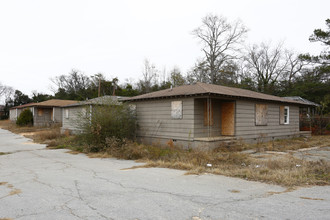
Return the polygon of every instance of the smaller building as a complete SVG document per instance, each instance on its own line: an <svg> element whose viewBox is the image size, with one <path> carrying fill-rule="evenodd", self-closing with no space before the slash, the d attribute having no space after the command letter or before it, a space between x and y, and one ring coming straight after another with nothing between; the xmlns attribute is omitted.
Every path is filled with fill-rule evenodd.
<svg viewBox="0 0 330 220"><path fill-rule="evenodd" d="M63 133L68 132L72 133L77 134L81 132L81 127L84 122L83 120L90 120L90 117L93 111L93 106L98 105L103 105L120 104L120 101L122 97L118 96L103 96L96 98L92 99L71 104L64 106L63 105L62 120L63 124L62 122L61 132Z"/></svg>
<svg viewBox="0 0 330 220"><path fill-rule="evenodd" d="M62 124L62 107L71 104L77 103L77 101L71 100L64 100L53 99L38 103L31 103L14 107L10 109L10 120L15 121L16 121L19 116L23 110L28 109L30 109L33 115L33 125L36 126L50 126L54 124Z"/></svg>

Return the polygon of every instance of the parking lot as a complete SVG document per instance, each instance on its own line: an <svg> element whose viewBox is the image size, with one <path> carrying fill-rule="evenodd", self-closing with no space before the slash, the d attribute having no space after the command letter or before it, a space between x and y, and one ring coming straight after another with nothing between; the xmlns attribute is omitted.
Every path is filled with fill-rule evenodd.
<svg viewBox="0 0 330 220"><path fill-rule="evenodd" d="M2 129L0 129L0 219L329 219L330 213L330 186L316 186L289 191L284 187L222 176L212 175L185 175L184 171L159 168L126 169L139 164L133 161L111 159L89 158L83 154L74 155L65 152L68 150L47 150L44 145L34 143L29 139Z"/></svg>

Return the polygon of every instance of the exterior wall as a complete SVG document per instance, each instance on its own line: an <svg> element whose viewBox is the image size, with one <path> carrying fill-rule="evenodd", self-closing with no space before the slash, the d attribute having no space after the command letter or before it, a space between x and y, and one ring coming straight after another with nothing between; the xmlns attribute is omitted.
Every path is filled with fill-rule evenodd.
<svg viewBox="0 0 330 220"><path fill-rule="evenodd" d="M248 101L236 100L236 125L235 134L238 139L242 139L246 141L254 142L259 141L265 141L273 139L292 137L293 136L299 135L299 106L289 105L289 124L280 124L280 104L269 103L265 102L258 102L260 104L267 104L268 106L267 125L263 126L255 126L255 105L257 102Z"/></svg>
<svg viewBox="0 0 330 220"><path fill-rule="evenodd" d="M168 140L173 139L174 141L179 140L192 140L194 131L194 98L179 98L177 99L164 99L160 100L140 101L132 103L136 104L136 108L138 127L137 135L139 139L148 138L156 138L164 139ZM182 119L171 119L171 101L182 101Z"/></svg>
<svg viewBox="0 0 330 220"><path fill-rule="evenodd" d="M85 108L87 107L83 106L74 106L76 107L71 107L63 108L62 111L62 123L61 132L63 133L66 131L76 134L80 132L79 125L80 117ZM69 116L70 117L66 118L66 110L68 110Z"/></svg>
<svg viewBox="0 0 330 220"><path fill-rule="evenodd" d="M9 114L9 119L12 121L16 121L17 120L16 115L16 109L10 109Z"/></svg>
<svg viewBox="0 0 330 220"><path fill-rule="evenodd" d="M52 108L43 108L35 107L34 110L34 123L33 121L34 126L49 126L53 123L51 119L52 115ZM42 115L39 114L40 109L42 111Z"/></svg>
<svg viewBox="0 0 330 220"><path fill-rule="evenodd" d="M62 123L62 108L58 107L54 107L56 108L53 108L54 112L54 122L57 123Z"/></svg>
<svg viewBox="0 0 330 220"><path fill-rule="evenodd" d="M227 100L213 99L213 126L210 126L210 137L219 137L219 141L202 139L208 137L209 127L204 125L204 102L206 98L179 98L177 99L169 99L146 101L141 101L135 102L136 106L138 125L138 133L137 131L138 140L147 144L156 143L165 145L172 139L175 145L186 148L205 147L210 148L231 142L221 137L221 103ZM281 104L262 102L240 100L236 100L235 109L235 135L236 139L242 139L247 142L267 141L274 139L279 139L292 137L300 135L299 128L299 107L294 105L285 105L290 107L289 114L289 124L280 124L280 108ZM268 108L267 115L267 125L263 126L256 126L255 119L255 106L257 103L262 104L267 104ZM183 102L183 119L171 119L171 101L181 101Z"/></svg>

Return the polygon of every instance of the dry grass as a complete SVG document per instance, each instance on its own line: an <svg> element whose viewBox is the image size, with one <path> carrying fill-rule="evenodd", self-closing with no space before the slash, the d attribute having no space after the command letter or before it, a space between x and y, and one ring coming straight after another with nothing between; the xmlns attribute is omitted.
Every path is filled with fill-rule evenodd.
<svg viewBox="0 0 330 220"><path fill-rule="evenodd" d="M57 141L60 137L64 136L60 134L60 126L56 125L57 126L47 127L43 127L23 126L18 126L14 123L9 120L3 120L1 121L0 122L0 128L2 128L10 131L14 133L22 135L29 138L33 139L34 142L39 143L47 144L49 146L58 146Z"/></svg>
<svg viewBox="0 0 330 220"><path fill-rule="evenodd" d="M9 194L9 195L13 195L20 194L22 191L19 189L16 189L12 190Z"/></svg>
<svg viewBox="0 0 330 220"><path fill-rule="evenodd" d="M199 175L205 173L209 173L241 178L248 180L260 181L290 187L298 186L321 185L330 185L330 162L322 161L315 162L298 159L289 154L282 155L266 158L255 158L250 155L239 152L223 152L218 149L211 151L202 151L194 150L186 151L181 149L161 147L156 147L133 144L126 147L120 156L117 151L114 157L125 159L138 159L137 162L145 162L146 165L136 166L129 169L154 167L178 169L187 171L186 174L192 174ZM211 166L206 165L211 163Z"/></svg>
<svg viewBox="0 0 330 220"><path fill-rule="evenodd" d="M310 148L316 147L320 148L325 147L330 145L330 135L326 135L322 136L313 136L308 138L304 137L295 138L289 139L278 140L267 142L249 145L245 148L254 149L258 149L258 151L277 151L282 152L296 150Z"/></svg>

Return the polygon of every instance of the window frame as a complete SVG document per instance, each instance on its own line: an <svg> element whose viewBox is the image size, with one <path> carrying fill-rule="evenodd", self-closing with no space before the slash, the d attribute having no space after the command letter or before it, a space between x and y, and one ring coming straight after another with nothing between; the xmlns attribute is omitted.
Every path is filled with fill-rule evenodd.
<svg viewBox="0 0 330 220"><path fill-rule="evenodd" d="M69 119L69 109L65 109L65 118L68 119Z"/></svg>

